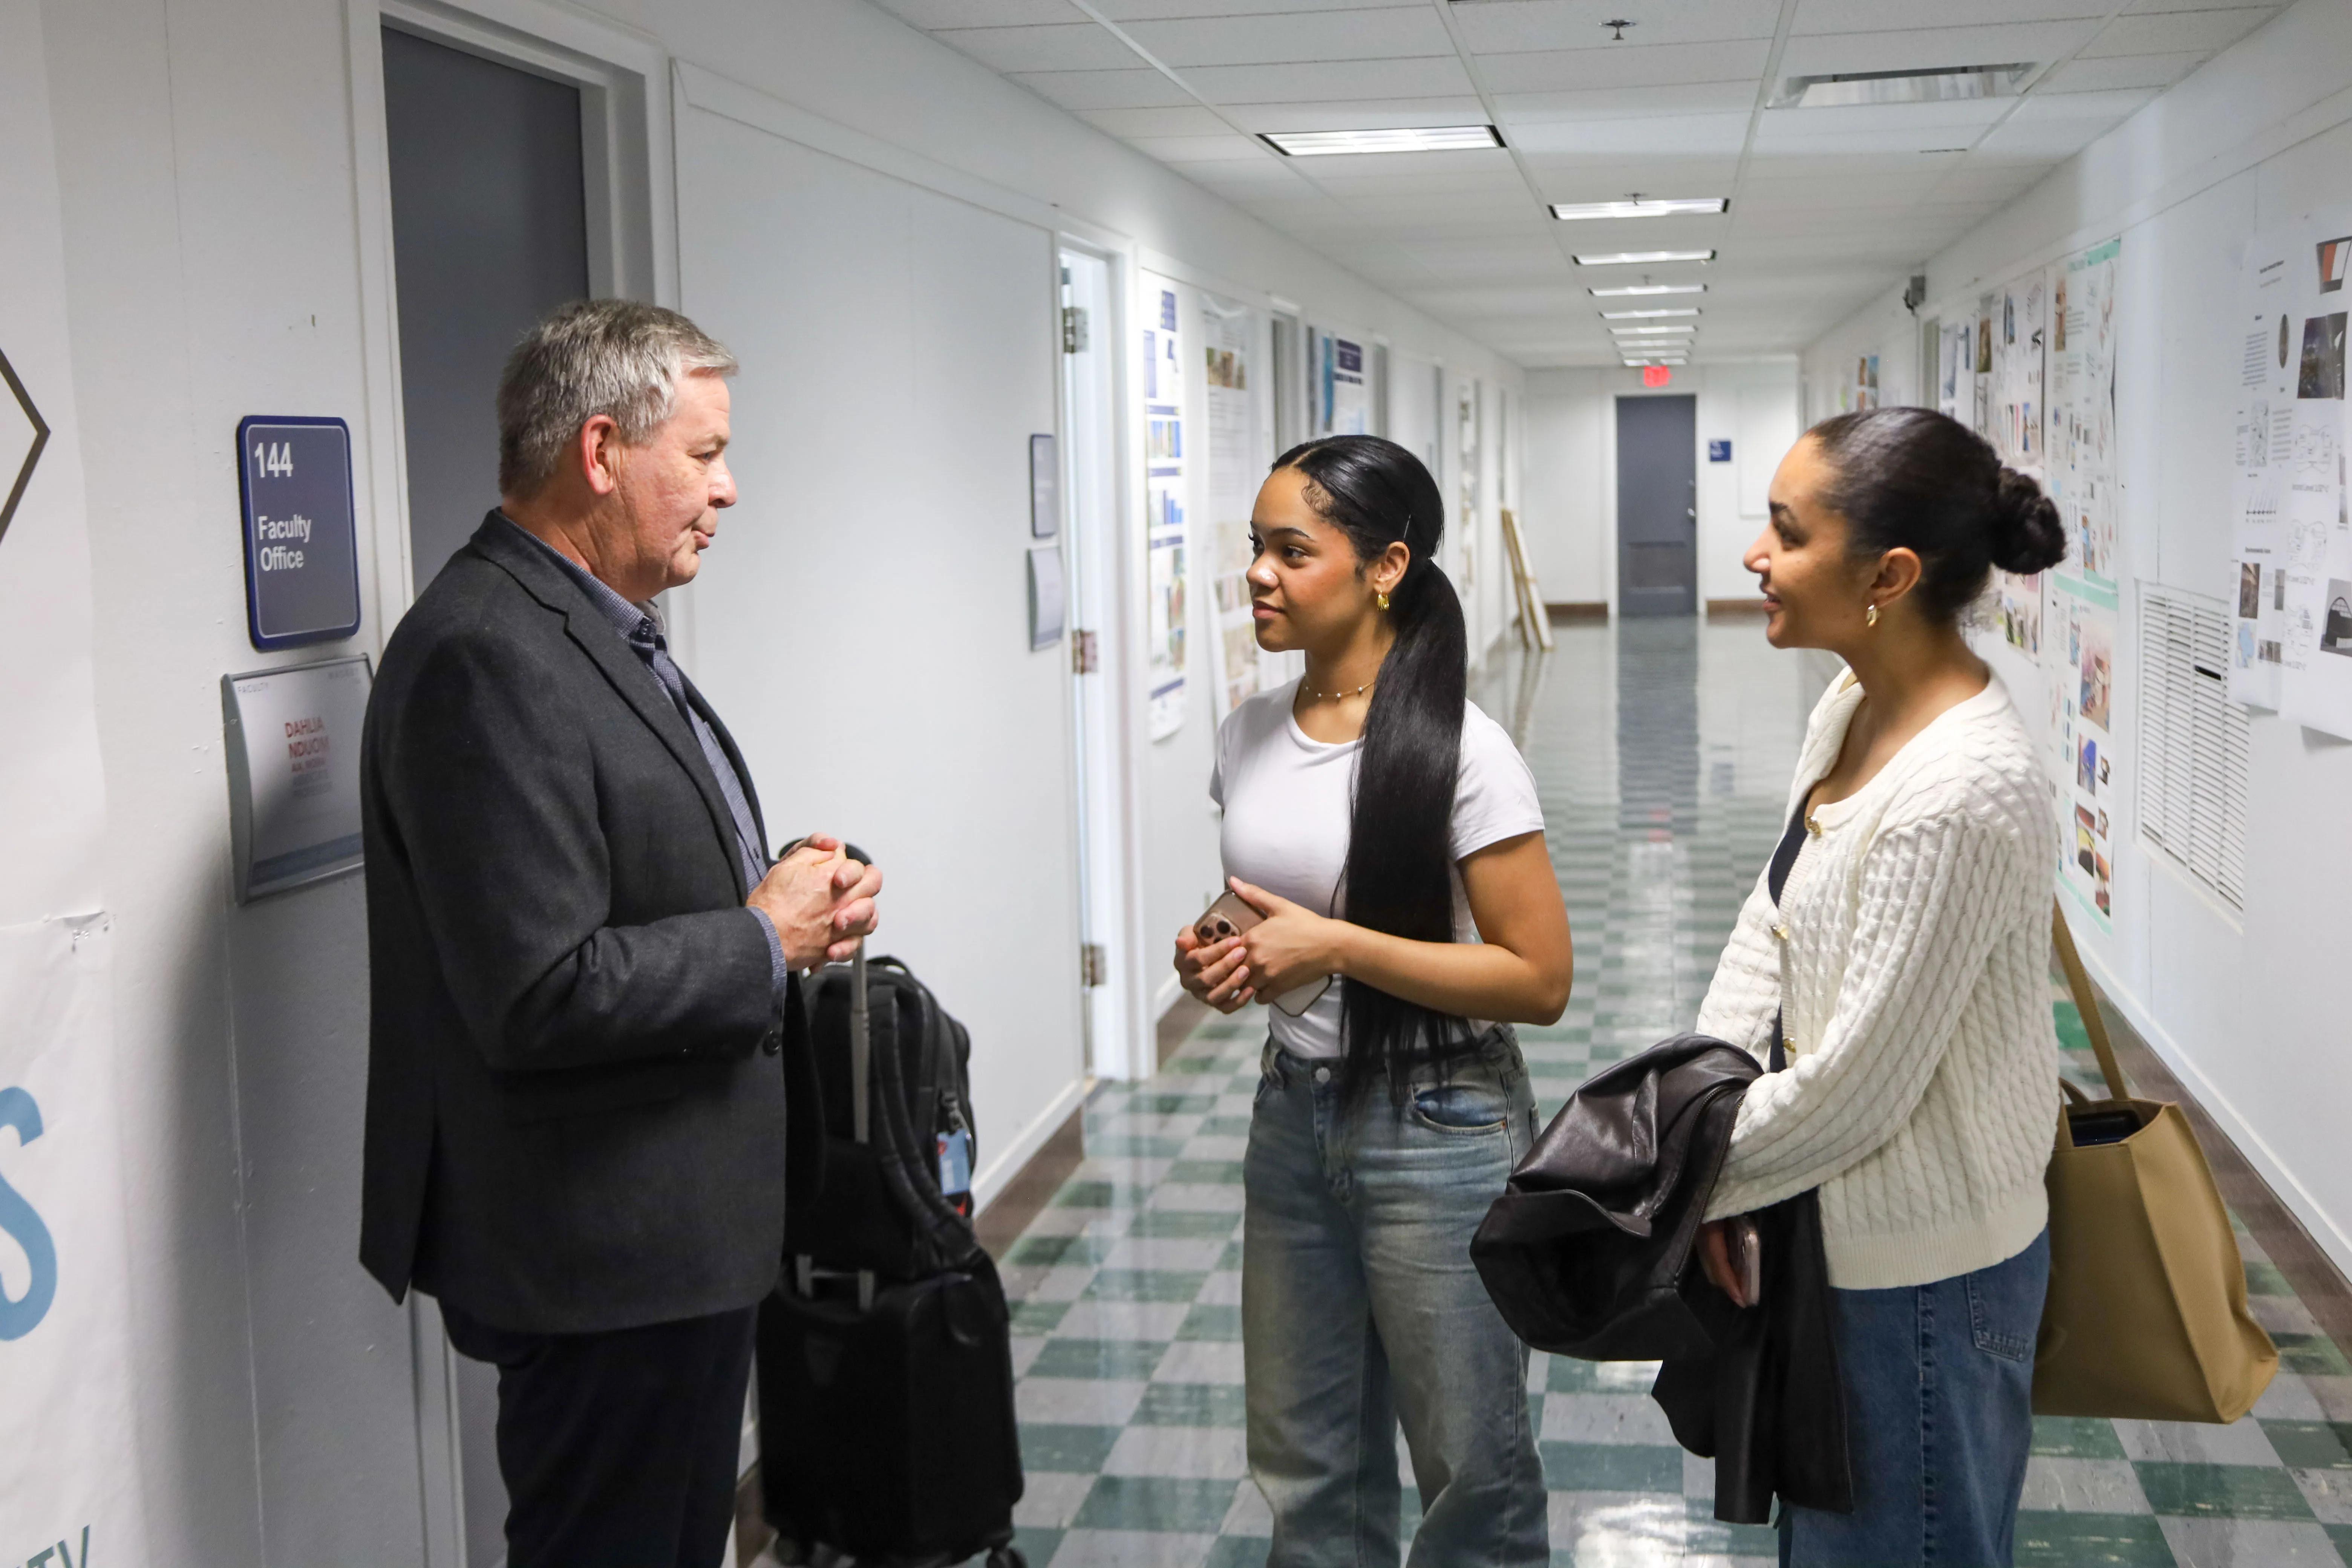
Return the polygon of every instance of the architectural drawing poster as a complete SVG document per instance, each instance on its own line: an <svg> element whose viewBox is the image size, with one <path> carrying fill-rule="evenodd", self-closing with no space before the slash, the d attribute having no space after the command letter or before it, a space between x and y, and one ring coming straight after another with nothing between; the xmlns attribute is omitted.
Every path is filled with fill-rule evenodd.
<svg viewBox="0 0 2352 1568"><path fill-rule="evenodd" d="M2040 475L2069 539L2065 561L2039 578L2004 577L2004 603L2011 584L2032 584L2036 600L2044 600L2042 668L2053 695L2055 778L2062 825L2061 881L2104 930L2112 929L2113 837L2124 773L2113 713L2118 619L2120 497L2116 479L2116 239L2053 264L2041 291L2048 310L2035 312L2042 346Z"/></svg>
<svg viewBox="0 0 2352 1568"><path fill-rule="evenodd" d="M1155 741L1174 734L1184 723L1187 661L1187 534L1183 397L1185 356L1175 284L1146 273L1142 289L1146 325L1141 339L1145 430L1147 552L1148 555L1146 643L1149 735Z"/></svg>
<svg viewBox="0 0 2352 1568"><path fill-rule="evenodd" d="M2044 461L2044 383L2048 282L2040 269L2011 281L1980 302L1979 364L1982 367L1977 398L1977 431L1991 442L2004 464L2042 479ZM1998 621L2006 639L2031 658L2041 658L2045 605L2050 596L2042 574L2019 574L1997 571Z"/></svg>
<svg viewBox="0 0 2352 1568"><path fill-rule="evenodd" d="M1269 458L1263 457L1253 349L1259 322L1246 307L1202 295L1202 359L1208 424L1208 493L1214 556L1210 563L1213 679L1217 697L1213 708L1219 720L1260 689L1263 679L1245 574L1251 565L1250 526L1257 489Z"/></svg>
<svg viewBox="0 0 2352 1568"><path fill-rule="evenodd" d="M2347 517L2346 340L2352 294L2345 286L2352 247L2352 209L2336 209L2249 247L2238 441L2238 617L2232 661L2232 694L2256 703L2274 681L2276 710L2306 727L2352 739L2352 528ZM2275 653L2275 678L2262 668Z"/></svg>

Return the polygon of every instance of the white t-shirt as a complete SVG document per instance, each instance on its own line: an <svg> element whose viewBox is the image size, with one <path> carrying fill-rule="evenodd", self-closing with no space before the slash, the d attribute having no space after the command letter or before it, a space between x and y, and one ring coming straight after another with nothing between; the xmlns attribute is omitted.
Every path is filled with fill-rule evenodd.
<svg viewBox="0 0 2352 1568"><path fill-rule="evenodd" d="M1338 893L1349 846L1354 771L1361 742L1321 743L1304 733L1292 713L1298 681L1247 698L1220 726L1210 794L1223 808L1221 847L1225 873L1318 911L1344 917ZM1533 774L1506 731L1475 705L1465 702L1456 791L1448 827L1455 941L1479 941L1458 869L1460 860L1497 842L1544 828ZM1340 1055L1341 981L1336 980L1299 1017L1269 1006L1268 1018L1276 1042L1301 1057L1335 1058Z"/></svg>

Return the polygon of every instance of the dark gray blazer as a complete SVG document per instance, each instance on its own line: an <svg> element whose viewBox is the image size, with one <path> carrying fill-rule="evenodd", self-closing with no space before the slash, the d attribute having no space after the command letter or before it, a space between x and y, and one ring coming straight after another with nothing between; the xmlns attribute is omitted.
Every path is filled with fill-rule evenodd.
<svg viewBox="0 0 2352 1568"><path fill-rule="evenodd" d="M732 818L698 743L650 671L558 563L494 515L421 595L389 640L367 713L361 765L373 988L361 1261L398 1300L411 1284L495 1326L535 1332L594 1332L702 1315L753 1305L773 1286L783 1238L785 1088L778 1056L798 1006L778 1006L765 933L748 913ZM759 817L750 779L729 733L690 687L689 700L711 725Z"/></svg>

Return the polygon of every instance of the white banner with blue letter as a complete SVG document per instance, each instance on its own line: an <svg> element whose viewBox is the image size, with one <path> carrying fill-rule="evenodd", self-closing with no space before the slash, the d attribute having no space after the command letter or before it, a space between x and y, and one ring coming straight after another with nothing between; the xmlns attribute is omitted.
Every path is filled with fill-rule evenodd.
<svg viewBox="0 0 2352 1568"><path fill-rule="evenodd" d="M0 1563L9 1568L110 1568L145 1561L127 1346L128 1258L108 1001L109 922L101 916L0 928Z"/></svg>

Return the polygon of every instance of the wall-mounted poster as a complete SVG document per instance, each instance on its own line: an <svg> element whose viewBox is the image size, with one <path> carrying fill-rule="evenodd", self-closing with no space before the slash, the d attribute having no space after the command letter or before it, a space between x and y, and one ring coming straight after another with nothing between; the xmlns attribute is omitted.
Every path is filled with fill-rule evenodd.
<svg viewBox="0 0 2352 1568"><path fill-rule="evenodd" d="M1475 542L1478 535L1480 410L1479 386L1475 381L1465 381L1457 384L1456 411L1458 499L1453 531L1457 540L1457 592L1465 597L1466 608L1469 594L1476 580Z"/></svg>
<svg viewBox="0 0 2352 1568"><path fill-rule="evenodd" d="M1181 730L1185 714L1186 639L1187 496L1183 394L1186 359L1175 285L1147 273L1142 279L1146 322L1141 342L1144 393L1147 556L1146 658L1149 735L1156 741Z"/></svg>
<svg viewBox="0 0 2352 1568"><path fill-rule="evenodd" d="M2272 403L2272 486L2279 497L2274 531L2284 584L2280 602L2280 712L2304 725L2336 736L2352 738L2352 519L2347 519L2347 317L2352 317L2352 292L2345 289L2347 253L2352 253L2352 208L2340 208L2303 223L2284 246L2287 296L2279 351L2264 339L2263 349L2293 363L2281 368L2277 385L2292 372L2293 398ZM2283 403L2287 429L2283 452L2278 439Z"/></svg>
<svg viewBox="0 0 2352 1568"><path fill-rule="evenodd" d="M1992 444L2003 463L2042 479L2047 280L2038 270L2012 281L1980 300L1979 363L1986 368L1979 378L1976 429ZM2051 592L2040 574L2021 574L1996 572L1997 618L2006 640L2032 658L2042 657L2044 609Z"/></svg>
<svg viewBox="0 0 2352 1568"><path fill-rule="evenodd" d="M1858 356L1854 381L1853 405L1856 411L1880 407L1879 356L1875 354Z"/></svg>
<svg viewBox="0 0 2352 1568"><path fill-rule="evenodd" d="M2067 557L2059 566L2033 580L2003 574L2005 605L2010 585L2032 584L2036 601L2047 606L2043 674L2053 684L2060 754L2053 758L2062 809L2061 882L2102 929L2112 929L2113 826L2119 817L2123 766L2114 711L2121 564L2117 558L2120 513L2116 416L2118 240L2109 240L2051 266L2040 297L2049 301L2046 316L2024 298L2043 340L2041 477L2068 533Z"/></svg>
<svg viewBox="0 0 2352 1568"><path fill-rule="evenodd" d="M1213 707L1220 720L1251 694L1287 678L1274 656L1264 656L1256 645L1246 573L1252 563L1250 524L1258 485L1271 461L1255 355L1262 318L1247 307L1202 295L1202 353L1209 432L1208 489L1214 556L1211 562L1212 677L1217 695Z"/></svg>
<svg viewBox="0 0 2352 1568"><path fill-rule="evenodd" d="M1321 433L1327 435L1370 434L1372 401L1369 374L1370 351L1360 341L1318 331L1318 396Z"/></svg>

